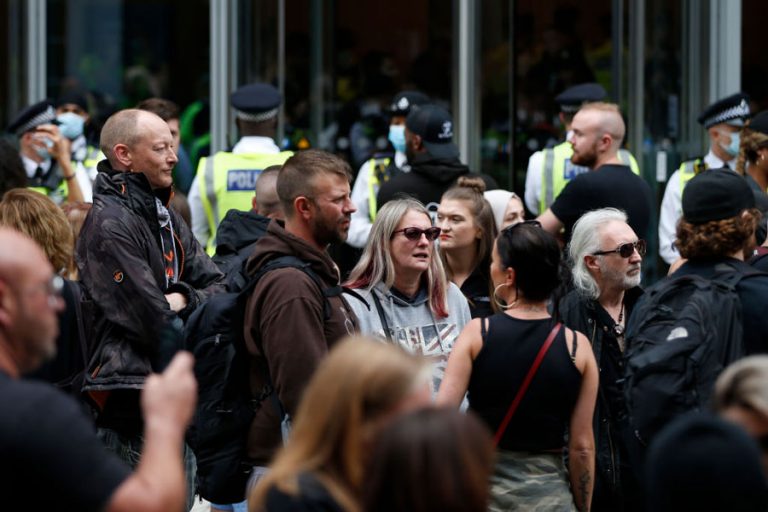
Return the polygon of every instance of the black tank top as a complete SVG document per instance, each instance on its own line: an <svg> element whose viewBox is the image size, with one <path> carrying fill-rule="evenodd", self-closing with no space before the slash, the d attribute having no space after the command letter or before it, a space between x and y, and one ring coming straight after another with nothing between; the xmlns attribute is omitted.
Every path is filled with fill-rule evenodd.
<svg viewBox="0 0 768 512"><path fill-rule="evenodd" d="M501 312L489 318L488 330L481 350L473 363L472 372L468 388L469 407L484 420L492 432L496 432L530 367L553 326L551 319L531 320L517 319ZM514 451L533 451L556 450L564 447L564 435L579 393L582 377L571 358L565 339L566 328L562 328L544 358L525 395L499 443L499 448Z"/></svg>

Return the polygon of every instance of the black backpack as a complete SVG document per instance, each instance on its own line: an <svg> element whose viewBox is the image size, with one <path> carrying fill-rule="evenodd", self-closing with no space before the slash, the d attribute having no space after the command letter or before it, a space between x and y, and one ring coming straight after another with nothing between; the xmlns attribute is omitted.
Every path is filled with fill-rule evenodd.
<svg viewBox="0 0 768 512"><path fill-rule="evenodd" d="M185 347L195 356L194 372L198 383L198 401L196 411L187 434L187 441L197 458L197 491L201 497L215 503L236 503L245 499L245 491L252 465L246 454L247 436L256 410L264 400L271 397L283 418L284 414L270 383L256 398L251 394L249 386L250 360L244 342L244 320L246 303L259 279L269 271L284 268L297 268L307 274L323 293L325 298L324 313L327 319L332 312L328 298L342 294L342 286L327 288L307 263L294 256L285 255L268 261L249 281L241 291L214 295L191 314L184 328ZM266 382L272 383L266 367Z"/></svg>
<svg viewBox="0 0 768 512"><path fill-rule="evenodd" d="M732 362L744 356L741 302L735 288L740 280L753 273L737 271L724 264L716 267L716 275L711 279L689 275L664 279L648 289L633 312L627 331L624 389L630 432L643 446L647 446L656 433L673 419L688 411L708 408L715 381L722 370Z"/></svg>

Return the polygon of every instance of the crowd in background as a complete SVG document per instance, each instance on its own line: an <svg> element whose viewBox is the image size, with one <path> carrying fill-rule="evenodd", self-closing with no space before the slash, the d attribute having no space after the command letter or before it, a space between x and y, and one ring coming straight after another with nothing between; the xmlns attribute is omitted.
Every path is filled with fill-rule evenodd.
<svg viewBox="0 0 768 512"><path fill-rule="evenodd" d="M453 137L452 114L418 91L402 91L390 101L389 149L371 154L356 171L340 156L314 149L287 152L274 141L281 96L269 84L250 84L230 96L240 136L233 148L192 161L179 138L179 108L165 99L148 99L107 119L97 140L86 137L89 114L86 96L72 93L27 107L8 127L16 144L0 143L0 404L7 411L0 420L0 472L10 505L35 509L190 510L199 494L215 510L441 511L522 510L765 510L768 506L765 436L768 431L768 340L765 216L768 203L768 113L751 114L744 94L731 95L705 108L699 120L711 137L707 156L682 164L666 189L658 229L662 257L671 264L670 275L654 283L641 283L647 236L655 236L651 192L624 146L625 127L620 110L596 83L571 87L556 98L567 140L531 156L525 192L500 190L493 178L463 164ZM242 395L248 405L239 431L199 421L220 391L233 411ZM194 330L215 329L212 347L230 343L225 359L207 359Z"/></svg>

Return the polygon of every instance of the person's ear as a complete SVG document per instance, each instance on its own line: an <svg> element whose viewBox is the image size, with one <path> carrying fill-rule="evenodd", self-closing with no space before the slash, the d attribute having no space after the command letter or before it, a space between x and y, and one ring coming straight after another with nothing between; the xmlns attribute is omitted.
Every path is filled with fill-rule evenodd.
<svg viewBox="0 0 768 512"><path fill-rule="evenodd" d="M311 199L305 196L299 196L294 199L293 205L296 212L302 219L309 220L313 217L313 210L312 203Z"/></svg>
<svg viewBox="0 0 768 512"><path fill-rule="evenodd" d="M11 303L13 298L10 287L6 281L0 280L0 326L6 327L11 324Z"/></svg>
<svg viewBox="0 0 768 512"><path fill-rule="evenodd" d="M127 169L131 169L132 163L132 158L130 150L127 145L121 143L117 143L113 148L113 153L116 159L121 165Z"/></svg>
<svg viewBox="0 0 768 512"><path fill-rule="evenodd" d="M423 146L423 140L421 136L416 134L412 135L413 146L415 150L422 150Z"/></svg>
<svg viewBox="0 0 768 512"><path fill-rule="evenodd" d="M599 269L598 256L592 255L585 255L584 258L585 265L588 270L597 272Z"/></svg>
<svg viewBox="0 0 768 512"><path fill-rule="evenodd" d="M505 283L506 285L511 287L515 285L516 281L516 272L514 268L510 267L508 267L505 272Z"/></svg>

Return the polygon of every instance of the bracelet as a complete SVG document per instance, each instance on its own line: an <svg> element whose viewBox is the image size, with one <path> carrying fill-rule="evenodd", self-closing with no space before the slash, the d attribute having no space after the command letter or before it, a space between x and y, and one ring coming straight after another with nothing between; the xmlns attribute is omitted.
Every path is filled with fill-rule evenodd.
<svg viewBox="0 0 768 512"><path fill-rule="evenodd" d="M73 175L67 176L63 176L63 179L67 181L74 179L76 177L73 173Z"/></svg>

